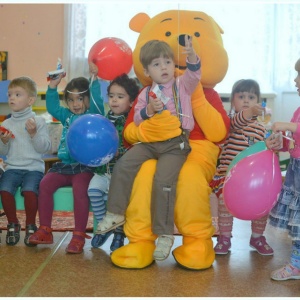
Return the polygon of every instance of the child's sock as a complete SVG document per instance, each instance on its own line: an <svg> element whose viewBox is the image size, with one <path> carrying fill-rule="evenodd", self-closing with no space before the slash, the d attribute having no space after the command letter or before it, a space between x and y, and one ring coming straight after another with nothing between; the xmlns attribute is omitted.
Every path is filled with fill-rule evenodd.
<svg viewBox="0 0 300 300"><path fill-rule="evenodd" d="M106 210L106 203L104 199L105 193L102 191L98 189L90 189L89 188L88 193L91 203L94 215L95 219L96 217L97 222L100 222L103 218L105 216Z"/></svg>

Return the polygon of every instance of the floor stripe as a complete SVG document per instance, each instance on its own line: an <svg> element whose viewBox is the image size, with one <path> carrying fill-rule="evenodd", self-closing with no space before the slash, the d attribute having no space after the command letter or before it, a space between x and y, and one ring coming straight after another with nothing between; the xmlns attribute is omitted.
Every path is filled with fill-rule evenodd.
<svg viewBox="0 0 300 300"><path fill-rule="evenodd" d="M33 275L28 281L25 285L16 296L16 297L20 297L24 296L24 295L35 281L40 274L48 264L54 255L60 247L64 241L67 237L70 232L71 231L68 231L64 233L59 240L55 245L55 246L50 253L43 263L42 263Z"/></svg>

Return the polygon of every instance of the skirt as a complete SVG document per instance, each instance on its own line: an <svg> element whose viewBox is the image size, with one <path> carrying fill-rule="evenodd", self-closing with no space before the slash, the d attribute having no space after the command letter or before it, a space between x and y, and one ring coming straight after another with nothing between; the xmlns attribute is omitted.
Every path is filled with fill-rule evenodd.
<svg viewBox="0 0 300 300"><path fill-rule="evenodd" d="M296 159L291 157L286 174L286 177L277 202L270 212L269 217L269 224L273 227L287 231L292 240L300 240L300 159Z"/></svg>

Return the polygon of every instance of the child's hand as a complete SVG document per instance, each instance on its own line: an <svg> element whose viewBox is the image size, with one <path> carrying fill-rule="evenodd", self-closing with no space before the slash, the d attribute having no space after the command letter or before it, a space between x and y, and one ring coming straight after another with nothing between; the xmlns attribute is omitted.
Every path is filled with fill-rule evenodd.
<svg viewBox="0 0 300 300"><path fill-rule="evenodd" d="M280 133L275 133L277 134L272 133L265 141L266 145L269 150L280 150L283 146L282 134Z"/></svg>
<svg viewBox="0 0 300 300"><path fill-rule="evenodd" d="M265 109L262 105L258 103L259 104L256 104L250 108L252 116L252 117L255 116L261 116L264 112L265 114Z"/></svg>
<svg viewBox="0 0 300 300"><path fill-rule="evenodd" d="M98 69L97 65L92 62L89 63L89 68L90 76L94 78L95 81L97 79Z"/></svg>
<svg viewBox="0 0 300 300"><path fill-rule="evenodd" d="M35 118L31 118L27 120L25 124L25 127L31 138L33 138L37 131L36 123L34 119Z"/></svg>
<svg viewBox="0 0 300 300"><path fill-rule="evenodd" d="M273 132L278 133L276 132L284 131L288 131L295 132L297 128L297 124L296 123L286 122L276 122L274 123L273 123L271 128Z"/></svg>
<svg viewBox="0 0 300 300"><path fill-rule="evenodd" d="M183 54L187 54L188 60L191 63L196 63L197 61L197 57L195 51L193 47L192 40L192 36L186 35L185 36L185 45L184 49Z"/></svg>
<svg viewBox="0 0 300 300"><path fill-rule="evenodd" d="M63 73L61 74L59 74L57 78L53 79L50 79L49 86L49 87L53 89L57 87L61 81L64 76L65 78L65 74Z"/></svg>
<svg viewBox="0 0 300 300"><path fill-rule="evenodd" d="M153 113L158 112L163 110L164 106L163 102L158 98L154 98L150 96L149 97L149 102L148 107L150 106L151 111L152 111L154 112L150 113L149 109L147 112L150 114L153 114Z"/></svg>
<svg viewBox="0 0 300 300"><path fill-rule="evenodd" d="M8 143L10 138L13 138L13 133L11 131L7 130L5 133L0 131L0 138L3 143L6 144Z"/></svg>

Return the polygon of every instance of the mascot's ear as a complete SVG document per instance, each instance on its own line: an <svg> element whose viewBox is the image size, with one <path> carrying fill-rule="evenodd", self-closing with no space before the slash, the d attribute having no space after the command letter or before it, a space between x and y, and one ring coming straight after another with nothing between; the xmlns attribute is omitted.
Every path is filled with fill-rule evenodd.
<svg viewBox="0 0 300 300"><path fill-rule="evenodd" d="M145 13L139 13L133 17L130 21L129 24L129 28L134 31L140 33L142 30L144 26L150 19L150 17Z"/></svg>
<svg viewBox="0 0 300 300"><path fill-rule="evenodd" d="M214 22L219 29L221 34L224 34L224 31L223 30L213 18L209 16L210 19L213 24Z"/></svg>

